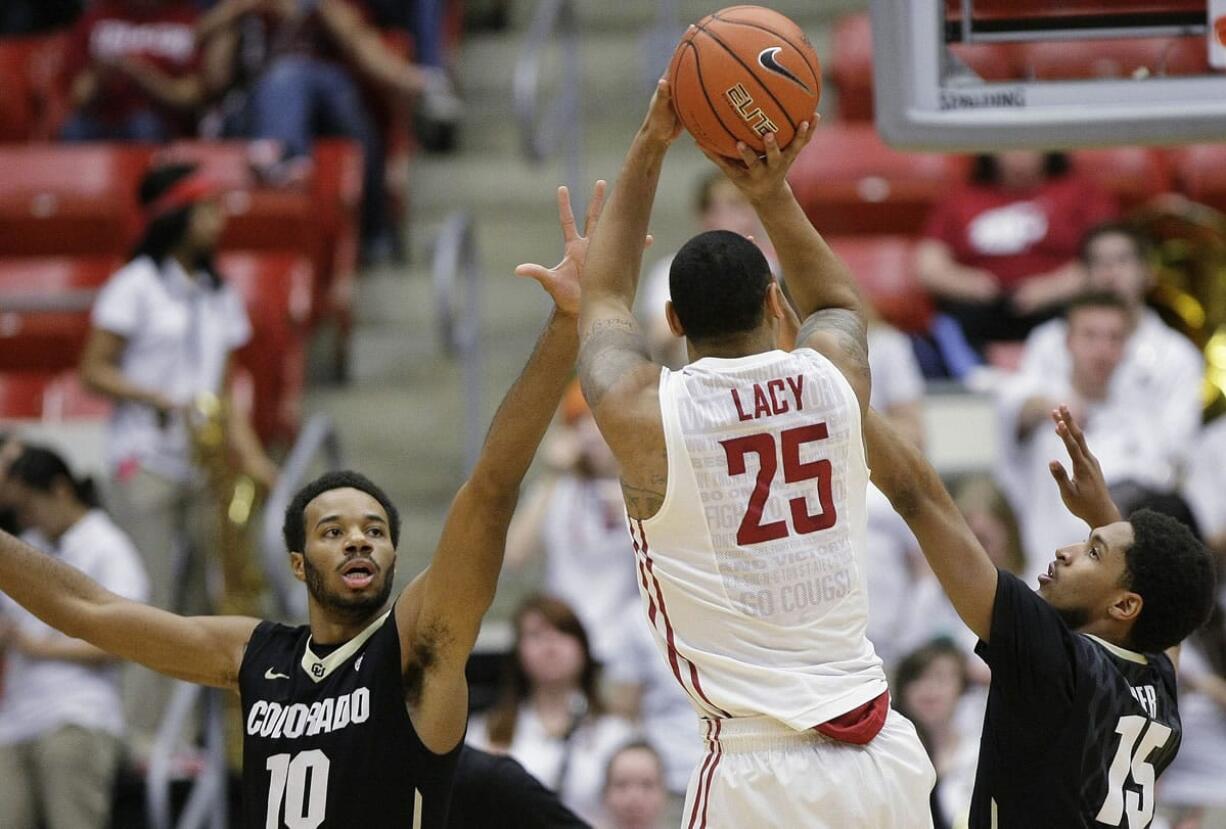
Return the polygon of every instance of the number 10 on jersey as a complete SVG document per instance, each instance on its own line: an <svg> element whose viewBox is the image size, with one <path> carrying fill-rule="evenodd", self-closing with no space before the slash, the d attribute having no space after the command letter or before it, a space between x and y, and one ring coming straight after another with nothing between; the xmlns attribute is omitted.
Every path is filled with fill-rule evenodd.
<svg viewBox="0 0 1226 829"><path fill-rule="evenodd" d="M832 491L832 463L826 459L804 462L800 458L801 446L829 438L826 423L816 423L779 432L779 444L771 433L758 433L722 441L730 476L742 475L747 473L746 455L753 453L759 458L759 468L755 484L736 536L737 545L746 546L784 538L791 533L802 535L833 527L837 520ZM779 465L782 464L784 483L795 483L815 479L820 510L815 514L810 513L808 500L804 497L790 498L789 503L791 521L779 520L763 523L762 517Z"/></svg>

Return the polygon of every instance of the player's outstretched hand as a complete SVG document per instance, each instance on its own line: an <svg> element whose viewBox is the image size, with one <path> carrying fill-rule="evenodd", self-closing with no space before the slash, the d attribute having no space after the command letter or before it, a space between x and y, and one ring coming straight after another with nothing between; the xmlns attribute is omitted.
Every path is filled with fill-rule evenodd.
<svg viewBox="0 0 1226 829"><path fill-rule="evenodd" d="M680 135L682 128L672 103L672 93L669 83L661 77L651 100L647 114L639 132L640 138L668 146Z"/></svg>
<svg viewBox="0 0 1226 829"><path fill-rule="evenodd" d="M1084 433L1067 406L1062 405L1051 412L1057 434L1062 440L1070 457L1073 474L1071 478L1060 460L1052 460L1049 464L1049 469L1059 488L1062 500L1070 512L1088 524L1091 528L1103 526L1121 519L1120 512L1111 499L1098 459L1089 451Z"/></svg>
<svg viewBox="0 0 1226 829"><path fill-rule="evenodd" d="M820 115L815 112L811 119L800 124L793 139L786 148L780 148L775 135L769 132L764 136L765 154L761 157L742 141L737 144L740 160L726 158L703 149L704 154L741 190L750 202L756 204L778 193L780 189L786 186L786 176L795 160L809 142Z"/></svg>

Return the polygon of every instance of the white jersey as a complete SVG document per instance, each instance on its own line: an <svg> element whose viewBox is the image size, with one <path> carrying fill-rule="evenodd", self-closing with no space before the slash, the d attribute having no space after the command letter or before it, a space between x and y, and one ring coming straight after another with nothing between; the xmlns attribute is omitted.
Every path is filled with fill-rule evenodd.
<svg viewBox="0 0 1226 829"><path fill-rule="evenodd" d="M866 544L866 494L869 477L856 395L836 367L812 349L775 351L734 359L704 358L678 371L661 370L660 401L668 454L668 487L661 510L648 520L631 519L642 597L659 646L700 714L709 717L768 716L800 731L829 721L877 697L887 689L883 667L866 636L868 602L860 563Z"/></svg>

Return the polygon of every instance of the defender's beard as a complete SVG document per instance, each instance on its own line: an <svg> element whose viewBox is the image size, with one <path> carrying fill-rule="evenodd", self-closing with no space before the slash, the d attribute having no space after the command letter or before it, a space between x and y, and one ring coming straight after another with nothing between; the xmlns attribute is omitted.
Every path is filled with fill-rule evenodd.
<svg viewBox="0 0 1226 829"><path fill-rule="evenodd" d="M321 606L331 613L352 621L362 621L382 609L388 600L392 589L394 580L395 562L380 573L383 581L377 592L372 595L346 595L328 591L322 572L313 566L308 557L304 557L304 570L306 586L311 597Z"/></svg>

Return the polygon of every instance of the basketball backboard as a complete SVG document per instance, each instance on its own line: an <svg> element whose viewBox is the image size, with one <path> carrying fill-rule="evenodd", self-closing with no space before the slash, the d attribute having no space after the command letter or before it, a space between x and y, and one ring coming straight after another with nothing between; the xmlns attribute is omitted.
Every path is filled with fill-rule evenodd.
<svg viewBox="0 0 1226 829"><path fill-rule="evenodd" d="M1100 144L1163 144L1226 139L1226 2L1216 0L871 0L877 129L889 143L905 148L973 151L1014 147L1069 147Z"/></svg>

